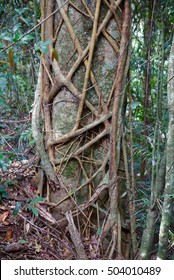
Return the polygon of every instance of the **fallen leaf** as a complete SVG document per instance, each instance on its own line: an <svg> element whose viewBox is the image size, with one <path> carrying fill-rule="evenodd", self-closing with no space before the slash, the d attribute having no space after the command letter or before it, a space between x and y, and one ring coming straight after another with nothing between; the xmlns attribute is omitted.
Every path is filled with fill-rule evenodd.
<svg viewBox="0 0 174 280"><path fill-rule="evenodd" d="M8 211L4 211L3 213L0 213L0 222L4 222L7 217L8 217L9 213Z"/></svg>
<svg viewBox="0 0 174 280"><path fill-rule="evenodd" d="M66 248L64 248L63 253L64 258L65 257L69 257L71 254L71 252Z"/></svg>
<svg viewBox="0 0 174 280"><path fill-rule="evenodd" d="M7 230L5 237L5 240L8 241L11 239L12 239L13 235L13 231L14 230L11 229Z"/></svg>
<svg viewBox="0 0 174 280"><path fill-rule="evenodd" d="M2 222L2 224L7 226L11 223L9 221L6 221Z"/></svg>
<svg viewBox="0 0 174 280"><path fill-rule="evenodd" d="M35 248L37 253L38 251L38 254L41 250L42 246L41 245L36 242L38 241L35 241Z"/></svg>
<svg viewBox="0 0 174 280"><path fill-rule="evenodd" d="M29 223L27 223L26 226L26 232L28 233L30 229L30 227L31 227Z"/></svg>
<svg viewBox="0 0 174 280"><path fill-rule="evenodd" d="M2 205L0 205L0 210L3 210L3 212L6 208L6 206Z"/></svg>
<svg viewBox="0 0 174 280"><path fill-rule="evenodd" d="M13 253L19 251L20 251L26 248L26 246L18 243L13 243L11 244L10 244L4 247L4 251L8 253Z"/></svg>

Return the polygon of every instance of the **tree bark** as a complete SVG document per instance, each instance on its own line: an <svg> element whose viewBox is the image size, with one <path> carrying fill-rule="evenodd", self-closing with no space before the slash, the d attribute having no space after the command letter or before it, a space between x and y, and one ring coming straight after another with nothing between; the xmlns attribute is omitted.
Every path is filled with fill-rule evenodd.
<svg viewBox="0 0 174 280"><path fill-rule="evenodd" d="M160 226L159 240L158 255L158 259L166 259L167 257L168 248L169 230L171 222L172 214L171 210L174 196L173 197L174 191L174 38L173 36L173 40L169 58L168 67L168 83L167 87L168 103L169 118L168 131L167 145L166 160L166 178L164 196L164 200L162 214L162 218Z"/></svg>
<svg viewBox="0 0 174 280"><path fill-rule="evenodd" d="M131 15L130 0L104 1L92 1L87 4L85 0L79 1L41 0L42 19L46 18L58 8L58 12L48 19L42 26L42 38L43 42L51 40L47 53L42 53L41 105L44 131L42 142L44 146L44 151L40 153L41 161L47 156L55 177L59 179L59 189L50 189L50 201L56 204L51 210L59 224L68 217L67 213L71 210L79 214L74 222L82 228L86 228L86 234L93 234L97 231L103 231L108 234L108 244L112 239L112 247L108 255L112 258L116 256L116 250L122 255L122 228L124 223L120 214L121 202L118 207L118 197L122 200L117 180L120 152L119 152L122 135L122 129L123 103L126 91L126 83L129 64L129 54ZM108 204L109 206L109 215L114 222L107 228ZM36 140L36 149L40 149L40 141ZM103 188L103 182L107 178L110 173L110 183L108 179ZM121 186L126 189L125 180ZM94 226L90 226L91 222Z"/></svg>

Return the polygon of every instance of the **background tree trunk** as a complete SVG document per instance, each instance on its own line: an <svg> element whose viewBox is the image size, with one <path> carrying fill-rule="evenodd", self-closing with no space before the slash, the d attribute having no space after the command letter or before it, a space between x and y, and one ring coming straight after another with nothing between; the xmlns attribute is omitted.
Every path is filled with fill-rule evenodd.
<svg viewBox="0 0 174 280"><path fill-rule="evenodd" d="M174 38L173 36L173 40L169 58L168 67L168 84L167 88L168 100L169 120L168 129L167 148L166 159L166 178L164 196L164 200L162 212L162 220L161 220L159 237L158 258L161 259L165 259L167 258L168 246L169 235L171 220L172 222L172 207L174 195Z"/></svg>

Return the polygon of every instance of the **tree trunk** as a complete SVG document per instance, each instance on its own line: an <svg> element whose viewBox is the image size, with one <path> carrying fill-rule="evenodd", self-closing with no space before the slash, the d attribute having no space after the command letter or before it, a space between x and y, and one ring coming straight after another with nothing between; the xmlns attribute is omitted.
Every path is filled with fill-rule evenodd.
<svg viewBox="0 0 174 280"><path fill-rule="evenodd" d="M169 231L171 222L172 214L172 206L174 194L174 36L173 39L168 65L168 85L167 89L168 99L169 121L168 130L167 147L166 158L167 163L166 164L166 178L164 196L164 200L162 214L162 218L160 228L159 238L158 257L160 259L166 259L167 257L168 247Z"/></svg>
<svg viewBox="0 0 174 280"><path fill-rule="evenodd" d="M123 111L126 88L127 74L129 67L129 56L131 9L129 0L105 1L77 1L41 0L42 19L46 18L57 9L55 13L46 20L42 26L42 40L46 46L48 42L48 52L43 51L41 57L41 81L40 92L41 114L37 118L37 124L41 123L42 116L43 127L37 128L42 139L35 138L37 150L41 160L43 169L47 178L47 184L50 188L50 201L54 206L50 210L61 226L66 224L67 213L71 210L78 230L88 238L95 233L98 238L98 249L101 242L106 243L106 250L110 243L112 246L108 248L107 254L110 258L121 257L125 255L123 242L122 237L125 221L125 213L121 217L120 200L126 204L128 199L122 199L118 182L118 176L120 161L120 149L122 141L123 123L124 116ZM43 154L39 148L41 141L44 145ZM47 162L43 161L45 151L47 155ZM126 189L125 181L122 187ZM51 168L47 171L48 163ZM127 229L129 233L129 224Z"/></svg>

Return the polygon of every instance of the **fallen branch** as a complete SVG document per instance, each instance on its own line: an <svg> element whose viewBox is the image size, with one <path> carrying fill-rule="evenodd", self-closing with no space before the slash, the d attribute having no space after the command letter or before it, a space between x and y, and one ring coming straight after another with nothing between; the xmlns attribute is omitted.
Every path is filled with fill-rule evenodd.
<svg viewBox="0 0 174 280"><path fill-rule="evenodd" d="M80 237L79 233L74 223L73 217L71 211L66 213L66 218L68 222L68 227L72 241L74 245L77 255L77 259L82 260L86 260L88 259L86 254L81 240Z"/></svg>

